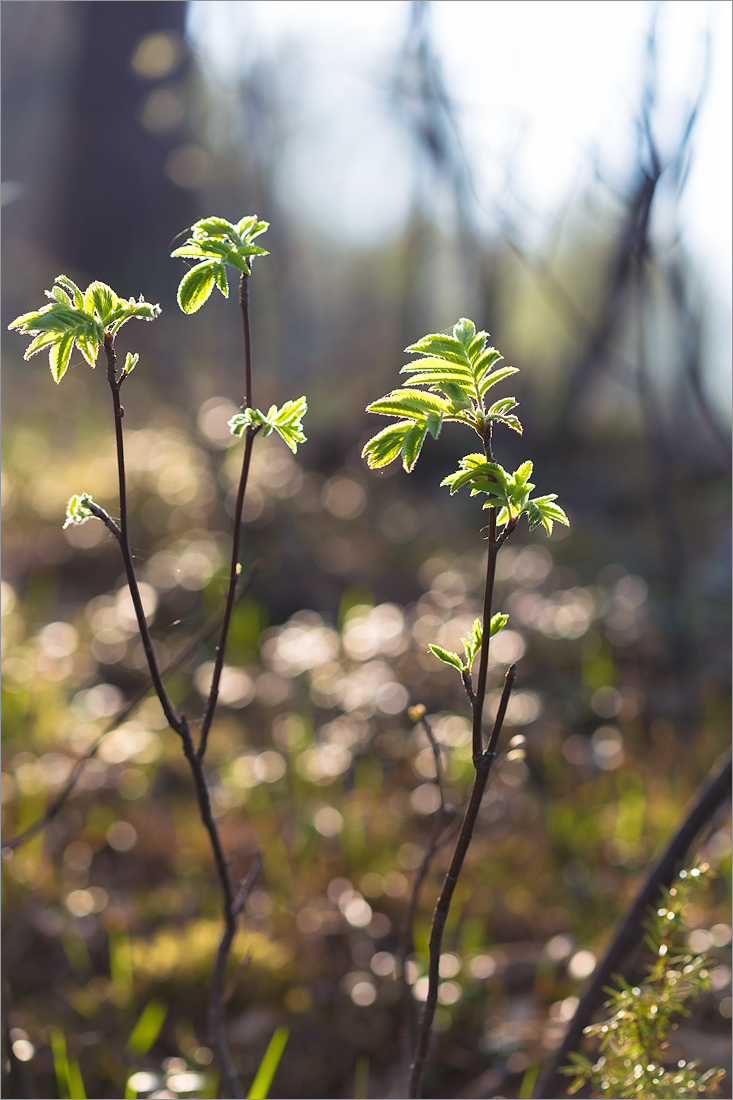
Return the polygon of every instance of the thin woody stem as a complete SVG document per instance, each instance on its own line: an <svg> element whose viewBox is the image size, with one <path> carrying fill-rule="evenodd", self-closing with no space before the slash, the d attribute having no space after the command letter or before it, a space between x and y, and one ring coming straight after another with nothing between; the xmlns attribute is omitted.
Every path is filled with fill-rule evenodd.
<svg viewBox="0 0 733 1100"><path fill-rule="evenodd" d="M155 653L151 635L148 627L138 584L129 537L125 463L122 421L124 410L120 400L120 384L116 379L116 356L114 348L114 336L108 332L103 343L107 360L107 377L111 391L113 403L116 443L119 490L120 517L119 534L113 531L118 539L122 555L129 589L152 682L170 727L181 736L184 723L176 713L167 694Z"/></svg>
<svg viewBox="0 0 733 1100"><path fill-rule="evenodd" d="M113 334L106 334L104 344L107 361L107 376L112 395L114 411L120 500L120 520L118 540L122 554L129 588L152 681L169 725L181 738L184 753L191 769L200 817L208 835L223 896L224 929L216 961L210 1001L210 1013L222 1077L229 1095L236 1099L244 1095L228 1049L223 1023L223 1009L221 1003L221 985L232 941L236 933L238 913L242 910L237 905L228 865L212 810L209 788L203 762L203 753L196 750L186 716L176 714L165 689L145 616L129 540L128 515L122 421L124 411L119 394L121 381L116 379L116 359ZM233 568L234 577L228 595L225 619L227 629L235 599L238 571ZM216 703L214 699L209 720L209 726ZM224 663L222 651L219 673ZM243 487L239 495L243 499ZM221 637L227 637L224 629Z"/></svg>
<svg viewBox="0 0 733 1100"><path fill-rule="evenodd" d="M414 1058L410 1073L409 1094L411 1098L420 1097L422 1080L430 1043L435 1012L437 1006L439 982L439 967L444 929L449 914L451 902L471 840L495 755L494 749L490 747L474 761L476 773L473 787L451 863L448 871L434 912L429 945L429 989L420 1019ZM496 745L504 719L509 698L516 676L516 666L512 665L507 672L501 699L489 744Z"/></svg>
<svg viewBox="0 0 733 1100"><path fill-rule="evenodd" d="M206 706L201 719L199 746L197 752L200 759L205 755L208 739L218 700L219 687L224 664L226 645L241 567L239 556L243 506L250 468L253 440L260 429L249 427L245 432L243 459L234 511L229 583L219 640L216 649L210 690ZM243 272L240 281L240 306L242 314L244 342L245 380L244 407L251 407L252 395L251 372L251 347L249 309L248 276Z"/></svg>
<svg viewBox="0 0 733 1100"><path fill-rule="evenodd" d="M498 550L496 535L496 508L492 507L489 511L487 566L482 617L483 627L477 687L474 698L471 700L472 710L473 753L474 761L480 756L483 750L482 721L487 679L491 616L497 554Z"/></svg>

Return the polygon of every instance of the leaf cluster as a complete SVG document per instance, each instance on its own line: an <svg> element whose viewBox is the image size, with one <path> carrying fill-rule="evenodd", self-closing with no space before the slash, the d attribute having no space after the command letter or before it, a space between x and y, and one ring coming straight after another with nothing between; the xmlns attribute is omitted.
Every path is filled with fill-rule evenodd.
<svg viewBox="0 0 733 1100"><path fill-rule="evenodd" d="M689 871L683 870L672 888L664 892L662 903L647 921L646 942L654 957L643 983L632 987L620 977L615 978L617 988L608 990L611 998L605 1003L611 1014L603 1021L585 1028L585 1034L600 1039L600 1056L594 1063L582 1052L573 1052L570 1065L561 1071L574 1079L567 1090L572 1094L589 1082L598 1095L631 1098L699 1097L712 1094L726 1071L715 1067L700 1074L697 1062L678 1061L673 1067L665 1066L665 1051L677 1017L689 1015L688 1003L710 986L710 961L705 955L681 952L676 946L684 921L684 912L698 891L701 883L710 872L708 865L704 864Z"/></svg>
<svg viewBox="0 0 733 1100"><path fill-rule="evenodd" d="M75 525L82 525L90 519L94 518L94 514L89 506L94 501L89 493L83 492L81 493L72 495L67 504L66 519L62 529Z"/></svg>
<svg viewBox="0 0 733 1100"><path fill-rule="evenodd" d="M83 292L69 276L59 275L51 291L44 292L51 301L40 309L18 316L8 327L34 337L23 356L26 360L48 347L50 369L54 379L58 384L67 370L75 346L91 367L95 366L100 347L108 334L114 336L127 321L134 318L149 321L153 320L160 314L160 305L145 302L141 296L138 300L120 298L108 285L98 281L92 282ZM124 367L119 373L119 381L134 368L139 356L128 353Z"/></svg>
<svg viewBox="0 0 733 1100"><path fill-rule="evenodd" d="M227 423L233 436L242 436L247 429L260 429L265 437L273 431L277 432L292 451L296 454L298 444L307 441L302 426L302 418L307 411L307 398L303 396L297 400L285 402L281 408L273 404L266 414L257 409L246 408L240 413L235 414Z"/></svg>
<svg viewBox="0 0 733 1100"><path fill-rule="evenodd" d="M471 453L460 460L459 469L442 481L440 485L449 486L452 494L465 485L470 485L472 496L481 493L487 496L483 508L498 507L497 524L501 527L527 513L530 531L541 524L550 535L555 521L569 525L569 521L564 511L554 503L556 493L530 499L530 494L535 485L528 480L534 467L531 461L527 461L511 474L499 464L486 458L481 453Z"/></svg>
<svg viewBox="0 0 733 1100"><path fill-rule="evenodd" d="M461 673L470 673L475 658L481 650L483 635L481 621L477 617L474 621L469 638L460 638L464 646L464 656L463 660L454 652L434 644L429 645L429 650L442 661L454 667ZM502 629L508 620L508 614L498 613L492 616L490 624L490 637L492 637Z"/></svg>
<svg viewBox="0 0 733 1100"><path fill-rule="evenodd" d="M269 254L266 250L251 242L269 228L269 223L258 220L257 216L251 215L243 218L235 224L219 217L211 216L198 220L191 228L191 235L186 242L171 253L172 257L192 258L198 261L184 276L179 285L177 295L178 304L185 314L195 313L209 299L215 285L224 297L228 297L229 291L226 264L247 275L251 274L251 257Z"/></svg>
<svg viewBox="0 0 733 1100"><path fill-rule="evenodd" d="M520 515L527 514L531 530L542 524L549 535L555 521L570 525L565 512L555 504L556 494L530 499L532 463L527 461L511 474L493 460L490 446L491 432L495 423L502 423L521 434L521 422L511 411L518 404L514 397L502 398L489 405L485 397L491 387L517 371L514 367L495 367L503 358L497 349L488 345L488 333L476 330L474 322L462 317L453 328L452 335L430 333L404 350L421 355L420 359L406 364L400 372L411 374L411 387L397 389L366 407L367 411L402 418L375 434L364 446L362 454L371 468L381 468L400 456L405 471L412 472L428 434L438 438L444 421L455 421L471 428L482 438L484 453L472 453L461 459L458 470L444 479L441 484L450 487L452 494L465 484L470 486L472 495L483 493L488 497L483 507L499 509L497 523L499 527L515 526Z"/></svg>
<svg viewBox="0 0 733 1100"><path fill-rule="evenodd" d="M522 428L518 418L509 412L517 403L514 397L504 398L487 408L485 396L490 387L518 370L514 367L492 368L503 358L497 349L487 346L488 332L477 332L472 321L462 317L453 328L453 335L429 334L406 348L405 352L421 354L422 358L404 365L401 372L411 374L411 387L397 389L367 406L367 411L404 418L384 429L367 442L362 453L371 468L380 468L400 456L405 470L412 472L427 434L438 437L444 420L466 424L483 436L492 421L502 421L521 434ZM426 385L427 390L412 388Z"/></svg>

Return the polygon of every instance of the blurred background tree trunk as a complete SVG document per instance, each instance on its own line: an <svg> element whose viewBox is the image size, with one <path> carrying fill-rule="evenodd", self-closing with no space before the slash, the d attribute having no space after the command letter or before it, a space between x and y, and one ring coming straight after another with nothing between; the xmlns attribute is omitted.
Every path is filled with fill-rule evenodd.
<svg viewBox="0 0 733 1100"><path fill-rule="evenodd" d="M49 258L62 257L66 269L109 281L123 293L132 293L142 272L150 282L151 266L167 264L167 244L191 219L191 194L172 181L167 166L181 139L182 114L176 126L175 95L191 73L190 56L183 40L187 3L177 1L116 3L56 2L21 3L13 1L2 5L3 176L6 183L5 241L12 260L17 237L36 240Z"/></svg>

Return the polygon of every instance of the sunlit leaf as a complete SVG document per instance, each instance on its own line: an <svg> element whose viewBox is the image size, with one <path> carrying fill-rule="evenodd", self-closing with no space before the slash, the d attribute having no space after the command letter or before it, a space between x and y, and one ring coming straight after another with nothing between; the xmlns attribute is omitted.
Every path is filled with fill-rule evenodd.
<svg viewBox="0 0 733 1100"><path fill-rule="evenodd" d="M492 637L498 633L506 624L509 618L508 614L498 613L492 616L490 624L490 637Z"/></svg>
<svg viewBox="0 0 733 1100"><path fill-rule="evenodd" d="M399 456L401 452L405 433L410 427L411 422L403 421L397 424L386 427L369 440L364 446L362 452L362 457L366 459L370 468L376 469L387 465Z"/></svg>
<svg viewBox="0 0 733 1100"><path fill-rule="evenodd" d="M441 661L454 667L460 671L463 671L463 663L460 658L456 653L449 651L438 645L434 644L429 644L428 649Z"/></svg>
<svg viewBox="0 0 733 1100"><path fill-rule="evenodd" d="M74 345L75 340L73 331L66 331L50 346L49 353L49 363L52 375L57 385L67 371Z"/></svg>
<svg viewBox="0 0 733 1100"><path fill-rule="evenodd" d="M205 261L190 269L184 276L179 285L177 295L178 304L184 313L191 314L195 312L203 306L210 296L215 284L215 271L218 261Z"/></svg>
<svg viewBox="0 0 733 1100"><path fill-rule="evenodd" d="M403 467L408 473L412 471L419 456L427 431L427 423L420 424L416 421L405 433L402 447Z"/></svg>
<svg viewBox="0 0 733 1100"><path fill-rule="evenodd" d="M393 391L388 395L367 406L367 411L392 416L414 416L421 419L430 413L445 414L449 407L446 401L436 394L413 389L401 389Z"/></svg>

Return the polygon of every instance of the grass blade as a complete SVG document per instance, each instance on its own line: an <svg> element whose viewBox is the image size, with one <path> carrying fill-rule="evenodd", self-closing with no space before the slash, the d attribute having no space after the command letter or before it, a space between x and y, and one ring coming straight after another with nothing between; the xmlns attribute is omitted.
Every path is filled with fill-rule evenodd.
<svg viewBox="0 0 733 1100"><path fill-rule="evenodd" d="M65 1036L61 1029L54 1027L51 1031L51 1044L55 1073L61 1100L86 1100L86 1094L80 1069L77 1059L68 1055Z"/></svg>
<svg viewBox="0 0 733 1100"><path fill-rule="evenodd" d="M154 999L147 1003L133 1029L127 1043L128 1052L141 1056L147 1053L156 1041L165 1020L168 1009L164 1002Z"/></svg>
<svg viewBox="0 0 733 1100"><path fill-rule="evenodd" d="M272 1080L276 1071L289 1036L289 1029L285 1027L278 1027L274 1033L260 1064L249 1092L247 1100L266 1100Z"/></svg>

